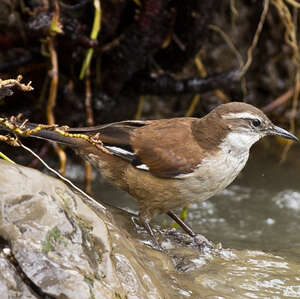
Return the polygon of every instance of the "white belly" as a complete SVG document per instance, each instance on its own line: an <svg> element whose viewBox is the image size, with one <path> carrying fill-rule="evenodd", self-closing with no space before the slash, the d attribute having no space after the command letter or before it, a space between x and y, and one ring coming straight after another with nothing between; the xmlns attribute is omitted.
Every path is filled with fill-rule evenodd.
<svg viewBox="0 0 300 299"><path fill-rule="evenodd" d="M248 159L249 151L246 151L239 155L228 154L221 151L217 158L208 158L202 161L201 165L191 174L187 175L181 179L180 189L187 202L200 201L205 200L209 198L225 188L234 180L244 167Z"/></svg>

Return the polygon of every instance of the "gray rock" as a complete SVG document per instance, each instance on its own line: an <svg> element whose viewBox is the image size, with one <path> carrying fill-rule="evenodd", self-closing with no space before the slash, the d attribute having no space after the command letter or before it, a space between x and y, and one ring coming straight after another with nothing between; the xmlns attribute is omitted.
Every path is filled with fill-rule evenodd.
<svg viewBox="0 0 300 299"><path fill-rule="evenodd" d="M36 293L35 295L30 288L23 282L13 265L8 261L2 251L0 257L0 289L1 299L17 298L22 299L30 299L39 298Z"/></svg>
<svg viewBox="0 0 300 299"><path fill-rule="evenodd" d="M103 208L76 194L60 181L32 169L16 165L0 160L1 171L0 176L1 219L0 226L0 235L10 242L14 257L30 281L40 288L43 293L58 298L133 298L173 298L168 285L161 285L161 280L171 283L172 277L163 278L168 267L174 271L174 266L166 255L145 245L141 242L132 238L126 229L121 227L130 221L129 214L121 212L117 213L118 224L108 208Z"/></svg>

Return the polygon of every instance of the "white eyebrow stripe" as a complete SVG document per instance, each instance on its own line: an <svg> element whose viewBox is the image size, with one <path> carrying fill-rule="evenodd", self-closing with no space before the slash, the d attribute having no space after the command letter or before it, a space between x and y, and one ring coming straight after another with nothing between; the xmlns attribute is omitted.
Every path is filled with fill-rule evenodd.
<svg viewBox="0 0 300 299"><path fill-rule="evenodd" d="M228 113L222 116L222 118L242 118L255 119L260 118L256 115L254 115L248 112L243 112L239 113Z"/></svg>

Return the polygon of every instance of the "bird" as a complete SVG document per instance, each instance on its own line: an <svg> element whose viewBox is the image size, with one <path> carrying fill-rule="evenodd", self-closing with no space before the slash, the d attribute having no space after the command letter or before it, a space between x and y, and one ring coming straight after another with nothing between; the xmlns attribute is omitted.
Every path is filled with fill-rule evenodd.
<svg viewBox="0 0 300 299"><path fill-rule="evenodd" d="M276 135L288 139L299 141L295 135L273 124L269 118L259 109L249 104L242 102L231 102L218 106L202 118L192 117L183 117L154 120L130 120L111 123L92 127L78 128L68 128L68 133L87 135L95 140L101 140L103 148L96 146L81 138L72 138L61 135L54 131L44 130L34 133L32 137L50 140L65 144L71 147L82 157L95 166L110 183L127 192L136 200L139 206L139 219L153 239L155 244L159 247L150 223L154 216L165 213L177 222L191 237L195 238L197 234L175 214L173 210L195 202L201 202L210 198L231 184L245 166L249 156L249 151L253 144L265 136L270 135Z"/></svg>

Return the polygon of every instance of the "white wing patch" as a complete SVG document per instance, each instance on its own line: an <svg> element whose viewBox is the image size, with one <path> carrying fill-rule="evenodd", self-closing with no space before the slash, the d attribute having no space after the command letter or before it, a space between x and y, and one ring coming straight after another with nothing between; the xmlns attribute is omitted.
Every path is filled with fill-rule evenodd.
<svg viewBox="0 0 300 299"><path fill-rule="evenodd" d="M179 179L184 179L190 177L194 176L193 175L193 172L189 173L183 174L180 174L175 176L174 178Z"/></svg>
<svg viewBox="0 0 300 299"><path fill-rule="evenodd" d="M114 154L130 160L133 161L135 157L135 153L132 152L116 146L105 146L106 148ZM145 171L149 171L149 167L145 164L139 164L137 165L133 165L137 168Z"/></svg>
<svg viewBox="0 0 300 299"><path fill-rule="evenodd" d="M149 167L145 164L139 164L141 165L137 165L136 168L147 171L149 171Z"/></svg>
<svg viewBox="0 0 300 299"><path fill-rule="evenodd" d="M105 148L106 148L114 154L130 160L134 160L135 156L135 153L132 152L116 146L105 146ZM179 175L172 177L178 179L183 179L194 176L194 172L190 172L192 173L180 174ZM139 164L135 165L134 164L132 165L138 169L145 171L150 171L149 167L145 164Z"/></svg>
<svg viewBox="0 0 300 299"><path fill-rule="evenodd" d="M126 156L132 156L132 158L135 154L131 152L126 150L119 147L113 146L105 146L106 148L114 153Z"/></svg>
<svg viewBox="0 0 300 299"><path fill-rule="evenodd" d="M192 172L188 173L186 173L180 174L174 177L174 178L179 179L183 179L196 176L197 174L197 172L198 168L202 165L200 164L196 165L196 166Z"/></svg>

